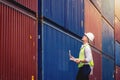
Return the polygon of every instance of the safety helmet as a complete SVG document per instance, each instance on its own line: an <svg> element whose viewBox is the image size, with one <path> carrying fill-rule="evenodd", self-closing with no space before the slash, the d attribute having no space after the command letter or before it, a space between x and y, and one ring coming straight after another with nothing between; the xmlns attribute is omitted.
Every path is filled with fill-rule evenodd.
<svg viewBox="0 0 120 80"><path fill-rule="evenodd" d="M84 34L88 37L88 39L91 41L93 41L95 37L93 33L89 32Z"/></svg>

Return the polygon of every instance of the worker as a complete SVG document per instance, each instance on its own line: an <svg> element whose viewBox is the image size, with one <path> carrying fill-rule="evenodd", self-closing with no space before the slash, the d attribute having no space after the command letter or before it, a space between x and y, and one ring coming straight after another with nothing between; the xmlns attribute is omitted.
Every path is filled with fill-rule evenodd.
<svg viewBox="0 0 120 80"><path fill-rule="evenodd" d="M76 78L76 80L89 80L89 77L90 73L93 69L94 64L93 59L91 48L89 44L91 42L94 40L94 34L90 32L87 33L86 32L82 38L83 44L80 49L79 58L76 58L74 57L70 54L69 53L70 59L70 60L78 64L78 68L79 68Z"/></svg>

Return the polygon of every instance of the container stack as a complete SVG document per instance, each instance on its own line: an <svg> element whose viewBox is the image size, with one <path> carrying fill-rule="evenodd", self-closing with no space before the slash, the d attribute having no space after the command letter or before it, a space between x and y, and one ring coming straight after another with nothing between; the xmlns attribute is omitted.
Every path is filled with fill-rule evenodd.
<svg viewBox="0 0 120 80"><path fill-rule="evenodd" d="M77 58L79 54L80 48L82 44L82 37L85 32L92 32L95 36L94 42L90 44L92 50L94 62L95 66L94 65L93 73L90 77L90 80L119 80L120 78L120 38L119 34L120 30L120 0L0 0L0 80L75 80L77 73L78 69L77 64L69 60L69 53L70 53Z"/></svg>
<svg viewBox="0 0 120 80"><path fill-rule="evenodd" d="M85 16L84 14L85 20L85 32L88 32L89 31L94 33L95 35L95 40L93 44L92 45L94 46L95 50L99 52L97 55L99 56L94 56L94 61L96 62L95 65L93 75L91 75L90 80L105 80L110 79L108 80L113 80L115 79L114 74L114 67L115 63L114 58L115 60L114 49L114 1L112 0L85 0ZM100 59L99 61L95 60L97 59L95 58Z"/></svg>
<svg viewBox="0 0 120 80"><path fill-rule="evenodd" d="M42 64L38 64L38 67L42 68L42 73L41 70L40 68L39 70L41 73L40 72L38 78L38 79L47 80L75 80L76 75L78 70L77 65L69 60L69 51L71 51L71 54L76 57L78 57L79 53L80 47L82 44L81 38L84 34L84 1L82 0L44 0L42 1L42 5L39 9L40 11L42 6L42 12L39 15L40 21L39 22L39 35L42 36L42 40L39 40L41 44L39 44L40 47L42 43L42 54L38 56L43 58L40 60L39 58L39 63L43 63ZM41 76L40 74L41 74L43 75ZM42 14L42 17L40 17L41 16Z"/></svg>
<svg viewBox="0 0 120 80"><path fill-rule="evenodd" d="M36 80L37 78L37 17L36 19L37 11L37 0L0 0L0 80Z"/></svg>
<svg viewBox="0 0 120 80"><path fill-rule="evenodd" d="M116 80L119 80L120 78L119 74L120 76L120 57L119 59L120 55L120 34L119 36L120 28L120 10L119 12L120 8L120 1L119 0L115 0L115 61L116 65L115 63L116 67L116 73L115 71L116 76Z"/></svg>

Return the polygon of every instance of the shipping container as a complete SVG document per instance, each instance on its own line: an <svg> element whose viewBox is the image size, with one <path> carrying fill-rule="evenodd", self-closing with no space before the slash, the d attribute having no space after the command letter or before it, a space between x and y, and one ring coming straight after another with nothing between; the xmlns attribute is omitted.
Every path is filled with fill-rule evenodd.
<svg viewBox="0 0 120 80"><path fill-rule="evenodd" d="M107 21L112 25L113 28L114 26L114 12L115 0L101 0L101 4L102 14Z"/></svg>
<svg viewBox="0 0 120 80"><path fill-rule="evenodd" d="M0 80L36 80L37 78L37 29L36 20L33 18L16 10L15 9L8 6L2 3L0 3L0 37Z"/></svg>
<svg viewBox="0 0 120 80"><path fill-rule="evenodd" d="M115 30L114 28L115 32L115 40L119 42L120 42L120 33L119 35L120 29L120 22L116 16L115 18Z"/></svg>
<svg viewBox="0 0 120 80"><path fill-rule="evenodd" d="M114 80L114 60L113 60L107 56L104 56L103 54L102 59L102 80Z"/></svg>
<svg viewBox="0 0 120 80"><path fill-rule="evenodd" d="M0 0L0 80L75 80L77 73L78 69L77 64L69 60L69 51L73 56L78 57L81 45L82 45L81 37L84 35L84 32L92 32L95 36L95 41L91 44L92 48L93 57L95 66L94 65L93 73L90 77L90 80L120 80L119 73L120 75L120 38L119 34L120 30L120 0Z"/></svg>
<svg viewBox="0 0 120 80"><path fill-rule="evenodd" d="M37 0L12 0L26 7L27 8L31 9L32 11L37 12L38 10L37 6L38 7L37 3L38 5Z"/></svg>
<svg viewBox="0 0 120 80"><path fill-rule="evenodd" d="M101 16L99 12L97 10L91 3L89 0L85 0L85 14L84 12L85 16L85 32L91 32L95 35L95 39L93 43L94 46L100 50L102 50L102 23Z"/></svg>
<svg viewBox="0 0 120 80"><path fill-rule="evenodd" d="M100 13L101 11L101 0L91 0L89 1L93 1L92 2L99 11Z"/></svg>
<svg viewBox="0 0 120 80"><path fill-rule="evenodd" d="M66 1L64 0L43 0L42 4L43 8L43 10L42 15L48 18L58 24L64 26L65 19L66 5L67 0ZM41 10L40 8L39 10Z"/></svg>
<svg viewBox="0 0 120 80"><path fill-rule="evenodd" d="M66 22L65 20L65 25L66 29L70 30L71 31L80 36L83 36L84 32L84 0L67 0L67 10L66 11L68 12L64 13L66 14L65 17Z"/></svg>
<svg viewBox="0 0 120 80"><path fill-rule="evenodd" d="M102 51L107 55L113 58L114 58L114 31L112 27L103 19L102 22Z"/></svg>
<svg viewBox="0 0 120 80"><path fill-rule="evenodd" d="M42 58L42 80L75 80L78 68L77 69L77 64L69 60L69 50L70 50L72 55L76 57L78 57L80 48L82 43L81 41L80 41L76 38L56 28L52 25L47 23L43 23L43 27L42 31L43 35L42 35L43 40L42 45L43 49Z"/></svg>
<svg viewBox="0 0 120 80"><path fill-rule="evenodd" d="M90 75L90 80L102 80L102 57L101 53L96 50L93 48L92 51L94 63L95 64L93 69L93 73L94 74Z"/></svg>
<svg viewBox="0 0 120 80"><path fill-rule="evenodd" d="M116 40L115 45L115 55L116 65L119 66L120 66L120 42L119 44Z"/></svg>
<svg viewBox="0 0 120 80"><path fill-rule="evenodd" d="M114 80L120 80L120 67L116 66L116 79Z"/></svg>
<svg viewBox="0 0 120 80"><path fill-rule="evenodd" d="M115 0L115 14L120 20L120 0Z"/></svg>
<svg viewBox="0 0 120 80"><path fill-rule="evenodd" d="M63 28L68 30L80 36L83 36L84 30L84 26L83 28L84 24L84 1L82 0L43 0L43 10L42 15L53 22L59 25Z"/></svg>

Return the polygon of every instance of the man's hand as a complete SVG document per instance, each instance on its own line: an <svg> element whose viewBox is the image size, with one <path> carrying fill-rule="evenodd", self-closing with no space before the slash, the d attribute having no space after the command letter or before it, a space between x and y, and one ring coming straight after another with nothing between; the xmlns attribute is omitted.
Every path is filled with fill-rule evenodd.
<svg viewBox="0 0 120 80"><path fill-rule="evenodd" d="M70 54L70 59L71 61L75 61L75 58L71 55Z"/></svg>
<svg viewBox="0 0 120 80"><path fill-rule="evenodd" d="M72 56L73 55L69 54L70 60L78 64L82 61L81 60Z"/></svg>
<svg viewBox="0 0 120 80"><path fill-rule="evenodd" d="M81 60L77 58L75 58L75 61L78 65L81 61Z"/></svg>

